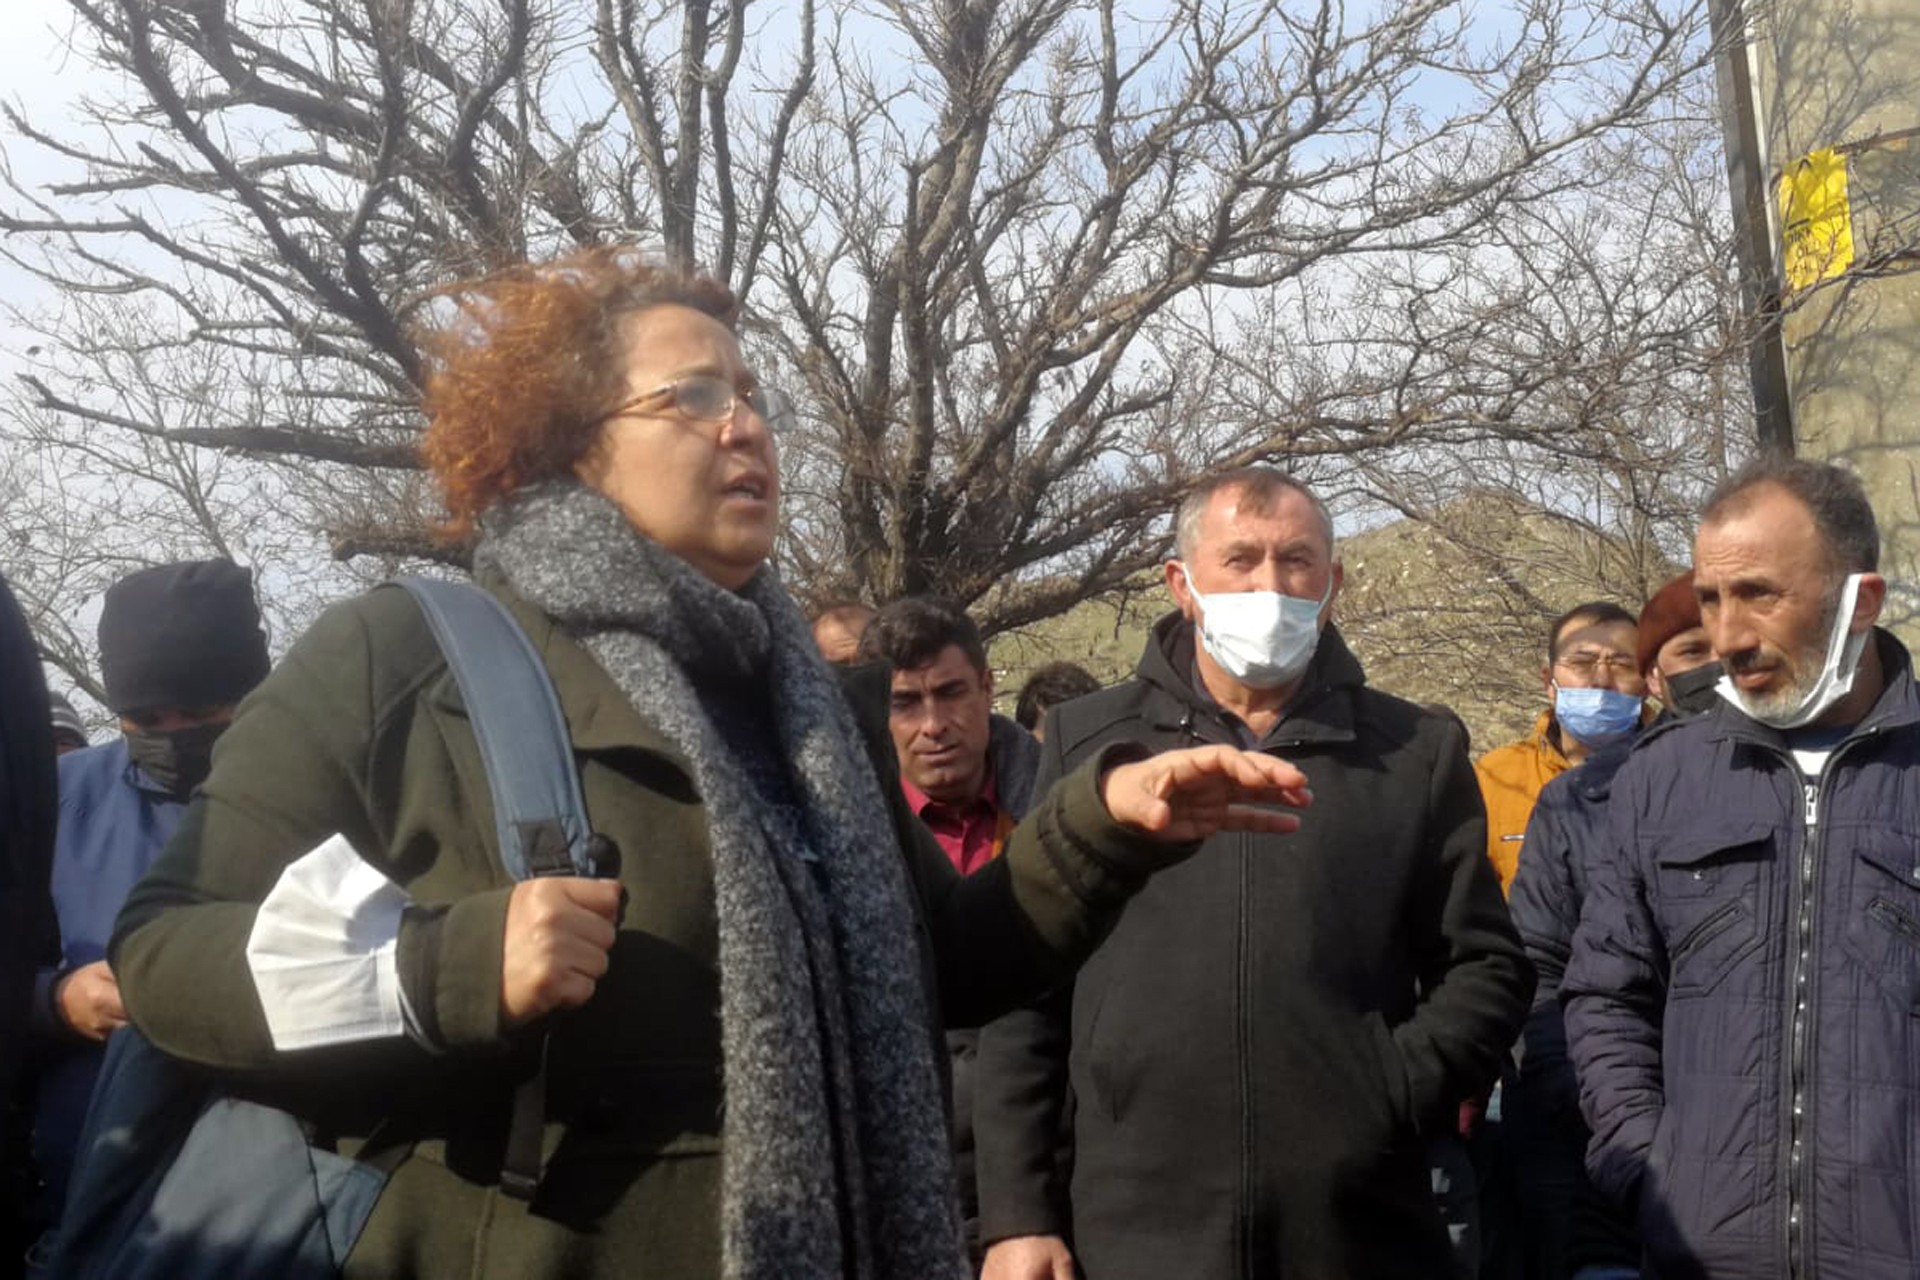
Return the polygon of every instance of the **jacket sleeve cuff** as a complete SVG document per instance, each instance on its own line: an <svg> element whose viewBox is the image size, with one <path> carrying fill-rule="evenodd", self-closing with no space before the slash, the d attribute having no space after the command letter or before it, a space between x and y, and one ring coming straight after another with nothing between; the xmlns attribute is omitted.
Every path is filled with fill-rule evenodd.
<svg viewBox="0 0 1920 1280"><path fill-rule="evenodd" d="M1106 774L1118 766L1150 758L1152 753L1139 743L1123 742L1109 745L1064 780L1058 789L1059 801L1055 817L1064 845L1048 844L1057 872L1081 896L1093 902L1132 895L1151 874L1193 856L1200 842L1166 842L1118 822L1108 810L1100 791Z"/></svg>
<svg viewBox="0 0 1920 1280"><path fill-rule="evenodd" d="M60 1015L56 1002L55 987L71 971L65 969L41 968L36 971L30 1019L30 1030L36 1038L47 1041L63 1038L73 1038L75 1034Z"/></svg>
<svg viewBox="0 0 1920 1280"><path fill-rule="evenodd" d="M1113 924L1125 902L1143 886L1152 871L1190 855L1198 845L1167 845L1119 823L1108 813L1100 793L1100 778L1109 767L1145 753L1135 746L1111 747L1059 780L1015 833L1016 846L1008 858L1015 904L1047 948L1061 956L1085 956Z"/></svg>
<svg viewBox="0 0 1920 1280"><path fill-rule="evenodd" d="M513 889L508 887L462 898L443 911L410 913L402 924L399 966L413 1017L432 1042L451 1050L502 1047L505 1043L501 1009L501 985L507 905Z"/></svg>
<svg viewBox="0 0 1920 1280"><path fill-rule="evenodd" d="M407 1035L416 1043L436 1053L443 1051L447 1045L439 1027L436 999L439 965L447 908L410 905L403 914L396 950L396 963L401 1007Z"/></svg>
<svg viewBox="0 0 1920 1280"><path fill-rule="evenodd" d="M1637 1202L1646 1177L1648 1156L1659 1121L1659 1107L1638 1109L1622 1119L1614 1132L1596 1140L1588 1149L1586 1163L1589 1179L1596 1190L1610 1202L1631 1214L1637 1211Z"/></svg>
<svg viewBox="0 0 1920 1280"><path fill-rule="evenodd" d="M980 1243L983 1249L1009 1239L1037 1236L1066 1237L1065 1217L1051 1206L1036 1206L1028 1210L998 1213L990 1220L983 1212Z"/></svg>

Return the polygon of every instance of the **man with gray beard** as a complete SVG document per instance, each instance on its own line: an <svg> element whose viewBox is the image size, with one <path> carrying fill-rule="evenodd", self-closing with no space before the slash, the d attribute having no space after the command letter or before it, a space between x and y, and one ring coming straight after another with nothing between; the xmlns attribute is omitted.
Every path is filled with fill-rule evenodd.
<svg viewBox="0 0 1920 1280"><path fill-rule="evenodd" d="M1595 1186L1636 1214L1650 1277L1830 1277L1871 1280L1913 1277L1920 1229L1920 704L1906 648L1875 625L1886 597L1876 522L1858 480L1836 467L1768 456L1751 463L1717 489L1702 512L1693 567L1702 623L1727 672L1714 711L1657 726L1644 735L1613 783L1610 836L1596 863L1562 990L1584 1112L1596 1135L1587 1160Z"/></svg>

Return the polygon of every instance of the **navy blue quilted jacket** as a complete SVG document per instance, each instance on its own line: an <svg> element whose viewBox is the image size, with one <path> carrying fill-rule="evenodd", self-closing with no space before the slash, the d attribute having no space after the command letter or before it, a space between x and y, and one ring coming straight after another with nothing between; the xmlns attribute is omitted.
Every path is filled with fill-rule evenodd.
<svg viewBox="0 0 1920 1280"><path fill-rule="evenodd" d="M1597 1186L1636 1210L1651 1277L1911 1280L1920 1269L1920 704L1906 651L1886 633L1875 633L1888 685L1872 711L1833 752L1816 780L1804 779L1780 735L1727 707L1647 732L1615 779L1604 870L1596 863L1564 985L1570 1047L1594 1140L1587 1163Z"/></svg>
<svg viewBox="0 0 1920 1280"><path fill-rule="evenodd" d="M1540 1141L1552 1143L1576 1185L1568 1193L1571 1221L1563 1228L1565 1255L1560 1260L1571 1272L1586 1267L1635 1267L1642 1253L1637 1236L1618 1209L1595 1191L1578 1169L1590 1137L1580 1113L1577 1082L1569 1057L1559 995L1588 886L1589 864L1605 843L1613 778L1630 753L1631 741L1598 750L1583 763L1551 780L1541 792L1529 821L1509 899L1510 912L1539 978L1534 1001L1523 1034L1518 1076L1507 1084L1505 1106L1511 1118L1530 1116Z"/></svg>

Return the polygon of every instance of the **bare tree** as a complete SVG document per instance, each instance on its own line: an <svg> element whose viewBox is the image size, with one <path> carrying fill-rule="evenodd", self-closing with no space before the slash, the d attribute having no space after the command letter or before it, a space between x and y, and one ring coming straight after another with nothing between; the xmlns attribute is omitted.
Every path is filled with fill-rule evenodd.
<svg viewBox="0 0 1920 1280"><path fill-rule="evenodd" d="M1678 88L1698 81L1707 55L1699 0L1517 0L1493 13L1448 0L1363 8L1288 0L1177 0L1152 18L1132 18L1110 0L802 0L797 8L728 0L72 0L79 52L121 79L74 127L51 127L12 107L9 158L28 150L68 167L60 181L11 181L6 253L60 294L20 403L71 442L108 435L244 460L287 518L321 530L335 556L426 554L431 506L414 475L418 368L404 328L407 300L451 276L614 236L640 237L715 270L749 301L755 352L801 391L806 423L786 447L792 509L781 555L802 587L881 598L937 590L973 605L988 633L1029 623L1130 582L1165 553L1167 513L1197 471L1263 459L1346 478L1492 436L1551 456L1567 435L1548 403L1572 356L1510 371L1527 404L1491 432L1448 408L1486 397L1420 348L1498 326L1499 310L1476 294L1476 317L1427 314L1406 294L1397 373L1360 358L1371 338L1318 316L1311 336L1260 349L1273 325L1332 296L1341 314L1369 312L1372 281L1471 271L1499 228L1579 186L1581 165L1659 120ZM133 403L121 375L133 361L150 396ZM1284 398L1265 359L1290 360Z"/></svg>
<svg viewBox="0 0 1920 1280"><path fill-rule="evenodd" d="M1294 356L1293 363L1327 367L1337 351L1370 353L1340 388L1383 416L1413 410L1431 425L1418 444L1393 456L1357 458L1345 475L1362 502L1410 524L1407 546L1369 541L1372 577L1363 569L1345 615L1377 680L1455 705L1488 746L1522 729L1540 705L1541 649L1550 619L1580 600L1610 599L1632 610L1689 561L1694 514L1702 497L1752 445L1752 405L1745 356L1754 321L1743 312L1710 83L1701 80L1666 103L1658 121L1567 166L1568 188L1487 225L1477 246L1368 274L1369 312L1343 316L1352 327L1312 338L1327 354Z"/></svg>
<svg viewBox="0 0 1920 1280"><path fill-rule="evenodd" d="M156 562L221 556L256 567L270 643L286 641L303 629L320 602L364 578L305 551L308 535L282 514L294 499L285 476L236 458L142 431L75 433L56 411L27 407L14 419L0 463L0 558L41 642L43 657L98 726L105 726L104 692L99 682L94 629L99 597L115 580ZM136 366L117 387L129 414L155 413L162 390L139 384Z"/></svg>

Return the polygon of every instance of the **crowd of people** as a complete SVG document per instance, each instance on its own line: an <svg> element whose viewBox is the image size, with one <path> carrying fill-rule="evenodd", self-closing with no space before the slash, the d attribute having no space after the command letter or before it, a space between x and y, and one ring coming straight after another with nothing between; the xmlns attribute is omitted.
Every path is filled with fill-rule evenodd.
<svg viewBox="0 0 1920 1280"><path fill-rule="evenodd" d="M338 604L271 665L248 570L218 559L144 569L107 592L99 622L100 681L122 733L99 747L42 683L18 610L5 609L6 1056L11 1234L4 1274L81 1275L62 1216L97 1222L104 1057L134 1035L219 1090L295 1116L313 1147L380 1174L350 1226L329 1217L335 1275L1029 1280L1318 1277L1527 1280L1913 1276L1920 1254L1920 878L1920 709L1905 648L1876 625L1885 596L1875 520L1857 481L1833 466L1765 456L1728 478L1701 509L1692 567L1643 601L1583 602L1545 629L1539 719L1524 739L1474 755L1457 716L1374 688L1336 623L1345 573L1329 508L1305 483L1268 466L1225 470L1196 483L1174 512L1167 601L1130 678L1107 687L1068 662L1040 667L1002 717L985 643L965 610L945 600L837 601L804 616L768 564L779 519L781 398L741 358L736 301L716 282L610 247L450 286L438 327L422 330L428 465L480 585L511 613L558 698L599 862L519 880L502 864L480 721L413 596L384 588ZM208 1236L202 1272L244 1276L251 1254Z"/></svg>

